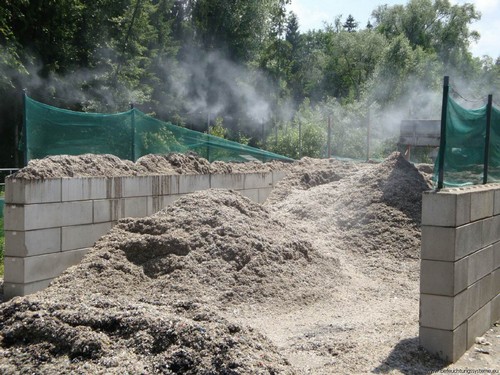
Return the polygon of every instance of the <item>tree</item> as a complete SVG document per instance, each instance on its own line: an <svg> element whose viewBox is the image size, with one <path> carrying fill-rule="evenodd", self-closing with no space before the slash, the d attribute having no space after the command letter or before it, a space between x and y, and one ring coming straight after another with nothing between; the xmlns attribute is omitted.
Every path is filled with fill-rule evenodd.
<svg viewBox="0 0 500 375"><path fill-rule="evenodd" d="M348 32L356 32L356 30L358 26L358 22L356 22L354 18L350 13L349 15L346 20L347 21L343 24L343 28Z"/></svg>
<svg viewBox="0 0 500 375"><path fill-rule="evenodd" d="M476 31L469 30L469 25L480 19L480 15L476 10L473 4L468 3L461 5L451 5L450 0L411 0L405 5L397 5L390 7L386 5L379 6L372 14L376 21L376 29L390 39L396 38L403 35L407 38L412 48L421 47L425 52L436 53L446 65L457 66L465 59L470 61L471 56L468 50L470 44L478 39L479 35Z"/></svg>

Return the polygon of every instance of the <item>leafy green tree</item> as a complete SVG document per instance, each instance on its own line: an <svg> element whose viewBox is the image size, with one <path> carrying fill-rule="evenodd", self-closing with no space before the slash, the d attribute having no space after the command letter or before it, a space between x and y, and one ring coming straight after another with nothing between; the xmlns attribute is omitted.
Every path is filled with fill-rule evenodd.
<svg viewBox="0 0 500 375"><path fill-rule="evenodd" d="M396 38L404 34L412 48L421 47L425 52L436 53L446 65L458 66L460 61L464 59L471 60L469 49L470 44L478 39L479 35L476 31L472 31L468 28L472 23L480 19L480 15L476 10L473 4L469 3L461 5L451 4L449 0L411 0L405 5L397 5L390 7L386 5L379 6L372 14L376 21L376 29L390 39Z"/></svg>
<svg viewBox="0 0 500 375"><path fill-rule="evenodd" d="M336 53L332 62L336 63L334 84L333 91L329 94L339 97L345 97L360 100L364 84L367 82L374 72L386 43L385 39L377 34L364 30L357 33L348 33L342 32L336 35L335 47Z"/></svg>

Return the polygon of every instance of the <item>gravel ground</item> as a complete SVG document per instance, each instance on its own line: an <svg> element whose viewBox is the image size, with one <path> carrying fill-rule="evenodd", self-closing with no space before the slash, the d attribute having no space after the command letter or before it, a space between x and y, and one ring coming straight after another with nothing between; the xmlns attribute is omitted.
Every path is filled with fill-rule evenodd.
<svg viewBox="0 0 500 375"><path fill-rule="evenodd" d="M264 205L258 205L233 191L211 190L185 196L168 208L147 218L124 219L100 240L80 264L69 269L42 292L0 304L0 374L32 373L49 374L71 373L256 374L426 374L469 369L500 370L500 346L499 327L495 326L455 364L448 367L418 346L419 265L421 192L429 188L429 167L410 165L397 153L381 163L356 163L333 160L303 159L292 164L273 163L255 165L258 171L285 168L288 172ZM152 166L158 164L163 173L204 173L208 170L233 171L251 166L211 165L193 155L151 156L150 162L127 163L107 156L95 163L96 156L83 155L79 157L54 157L37 161L18 173L17 178L44 178L88 174L95 175L119 173L157 174Z"/></svg>

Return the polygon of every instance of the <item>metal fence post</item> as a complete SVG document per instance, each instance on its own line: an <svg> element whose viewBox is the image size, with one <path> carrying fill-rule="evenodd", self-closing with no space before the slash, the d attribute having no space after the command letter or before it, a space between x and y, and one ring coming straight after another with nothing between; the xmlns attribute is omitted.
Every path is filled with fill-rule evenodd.
<svg viewBox="0 0 500 375"><path fill-rule="evenodd" d="M22 132L23 154L23 166L26 166L28 163L28 147L27 140L28 142L27 129L27 99L26 101L27 95L27 89L23 89L22 100L23 98L23 115Z"/></svg>
<svg viewBox="0 0 500 375"><path fill-rule="evenodd" d="M491 93L488 97L487 109L486 118L486 131L485 140L484 161L483 184L486 184L488 179L489 158L490 142L491 126L492 104L492 97Z"/></svg>
<svg viewBox="0 0 500 375"><path fill-rule="evenodd" d="M135 115L134 104L130 102L131 116L131 159L134 163L136 159L135 154L135 139L136 135L135 122Z"/></svg>
<svg viewBox="0 0 500 375"><path fill-rule="evenodd" d="M443 189L444 171L444 163L446 143L446 131L447 113L449 90L449 76L444 76L443 93L442 107L441 122L441 128L440 141L439 152L438 175L438 189Z"/></svg>

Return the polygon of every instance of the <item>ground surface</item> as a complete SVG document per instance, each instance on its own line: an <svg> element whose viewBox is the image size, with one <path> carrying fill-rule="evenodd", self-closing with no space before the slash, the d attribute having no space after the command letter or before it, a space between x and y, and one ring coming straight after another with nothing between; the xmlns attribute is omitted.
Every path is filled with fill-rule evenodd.
<svg viewBox="0 0 500 375"><path fill-rule="evenodd" d="M43 292L0 304L0 373L68 373L261 374L362 374L366 373L425 374L456 369L500 370L500 328L494 327L454 365L448 367L418 347L418 314L421 193L430 186L425 166L418 170L396 153L380 164L306 159L284 167L289 171L263 207L233 192L212 190L185 196L170 207L148 218L123 220L98 242L81 264L70 269ZM52 161L21 172L19 178L42 178L72 175L90 155L79 159ZM196 157L169 156L155 163L174 160L177 165L170 173L203 173L207 164ZM236 166L219 164L216 172L236 170ZM84 171L102 168L94 174L103 173L102 162ZM109 167L122 161L108 159ZM277 166L259 165L260 170Z"/></svg>

